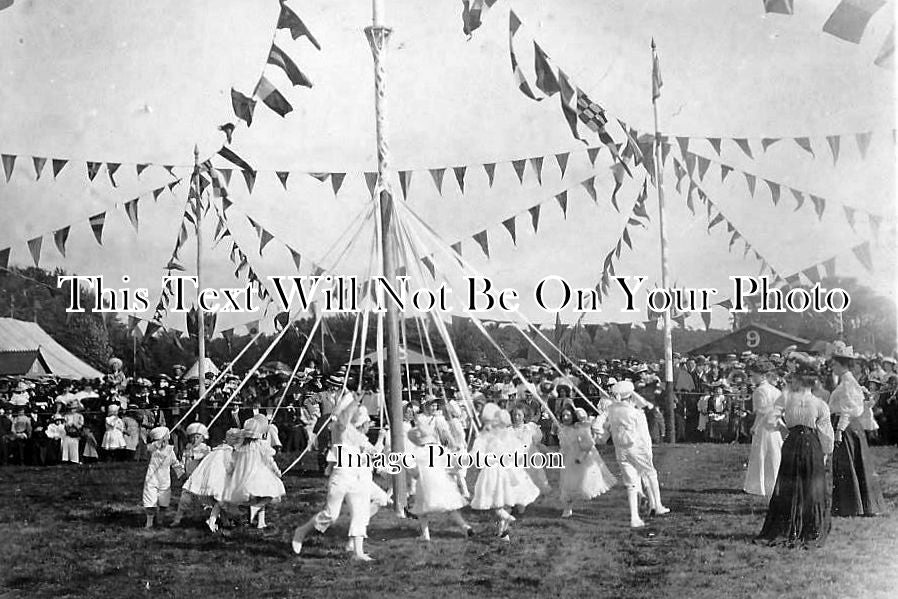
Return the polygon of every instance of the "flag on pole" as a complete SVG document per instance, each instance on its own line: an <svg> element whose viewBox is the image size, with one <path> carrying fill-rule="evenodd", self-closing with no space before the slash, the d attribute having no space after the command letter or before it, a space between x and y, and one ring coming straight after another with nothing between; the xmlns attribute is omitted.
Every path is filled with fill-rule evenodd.
<svg viewBox="0 0 898 599"><path fill-rule="evenodd" d="M842 0L830 16L823 27L823 31L844 40L858 44L861 40L868 23L876 12L885 5L886 0Z"/></svg>
<svg viewBox="0 0 898 599"><path fill-rule="evenodd" d="M660 71L660 66L658 56L655 50L655 44L652 38L653 60L652 83L653 96L652 97L653 101L657 100L661 94L661 88L663 84Z"/></svg>

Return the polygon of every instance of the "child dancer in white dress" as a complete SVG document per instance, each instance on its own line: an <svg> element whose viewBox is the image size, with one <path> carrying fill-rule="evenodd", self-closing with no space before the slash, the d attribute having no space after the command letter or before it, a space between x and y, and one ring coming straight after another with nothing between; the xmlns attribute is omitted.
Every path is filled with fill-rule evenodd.
<svg viewBox="0 0 898 599"><path fill-rule="evenodd" d="M212 451L205 442L208 438L208 429L203 423L195 422L187 426L186 431L188 438L188 442L183 451L182 456L186 476L190 477L205 458ZM175 527L179 525L185 513L191 504L194 496L187 488L186 482L180 495L176 514L170 526Z"/></svg>
<svg viewBox="0 0 898 599"><path fill-rule="evenodd" d="M414 467L411 471L418 481L414 505L411 511L418 517L421 534L420 539L426 541L430 541L429 521L434 514L445 513L470 537L473 533L472 528L461 515L459 510L467 504L453 476L451 465L447 468L444 462L445 458L438 457L449 442L449 432L444 419L440 419L441 425L425 418L417 420L416 427L410 430L407 436L412 445L410 449L414 458ZM442 431L442 440L438 428Z"/></svg>
<svg viewBox="0 0 898 599"><path fill-rule="evenodd" d="M571 518L574 501L580 499L592 499L606 492L616 484L616 479L607 467L596 449L590 422L586 413L582 408L565 407L561 412L561 425L558 431L559 444L563 457L564 467L560 476L560 495L564 507L561 518Z"/></svg>
<svg viewBox="0 0 898 599"><path fill-rule="evenodd" d="M437 429L442 432L441 436L445 438L447 448L450 452L460 455L467 453L467 445L466 434L462 418L462 411L456 402L444 402L442 414L437 417ZM452 475L463 498L469 500L471 496L467 484L466 478L468 469L461 466L452 469Z"/></svg>
<svg viewBox="0 0 898 599"><path fill-rule="evenodd" d="M224 442L211 451L194 470L182 488L182 498L186 495L192 498L196 498L205 504L214 504L206 523L212 532L218 531L218 519L222 512L224 491L227 481L228 471L231 467L234 448L240 445L243 439L242 429L232 428L226 432ZM181 505L179 501L179 514L181 510Z"/></svg>
<svg viewBox="0 0 898 599"><path fill-rule="evenodd" d="M323 533L338 519L344 499L348 502L351 517L348 535L351 539L354 560L373 561L364 551L364 540L367 536L367 527L372 511L372 493L373 481L371 468L364 464L359 464L357 456L364 454L375 455L383 450L386 429L382 429L377 444L372 446L365 434L370 427L370 420L366 408L358 405L352 392L346 392L332 412L334 421L331 433L334 444L328 454L330 477L328 483L326 506L312 518L295 529L292 541L292 548L295 554L300 554L306 537L314 530ZM352 462L347 461L347 456L352 456Z"/></svg>
<svg viewBox="0 0 898 599"><path fill-rule="evenodd" d="M231 467L222 498L225 505L250 506L250 523L257 520L257 528L262 529L266 528L265 515L265 507L270 503L279 502L285 494L285 488L280 478L281 472L274 460L271 449L262 438L267 431L267 425L255 417L245 421L243 429L243 444L234 449Z"/></svg>
<svg viewBox="0 0 898 599"><path fill-rule="evenodd" d="M510 432L517 442L520 450L528 454L532 454L543 449L542 444L543 432L535 422L527 421L525 407L517 406L511 410L512 427ZM551 489L544 469L540 468L527 468L526 473L543 494Z"/></svg>
<svg viewBox="0 0 898 599"><path fill-rule="evenodd" d="M607 440L609 433L614 443L617 461L620 467L623 481L627 489L630 512L630 527L639 528L645 525L638 512L638 496L642 486L646 487L650 508L655 515L663 515L671 511L661 503L660 490L656 472L652 460L652 444L645 413L634 404L637 399L633 385L629 380L616 383L612 390L617 399L611 406L604 425L605 431L602 441Z"/></svg>
<svg viewBox="0 0 898 599"><path fill-rule="evenodd" d="M506 509L512 506L526 507L536 499L540 492L523 468L504 467L497 463L495 465L482 468L478 475L471 504L472 509L483 510L494 510L499 522L499 537L508 541L508 527L517 519ZM500 455L522 451L518 441L509 428L511 420L507 411L499 409L495 403L487 403L481 413L482 430L473 443L471 454L480 454L480 460L485 461L486 454Z"/></svg>
<svg viewBox="0 0 898 599"><path fill-rule="evenodd" d="M143 491L143 504L146 514L146 521L145 528L152 528L155 520L157 524L162 524L162 511L169 506L171 497L171 483L170 470L174 469L177 477L183 476L184 470L182 465L175 455L174 450L170 442L170 430L166 427L156 427L150 431L148 438L149 442L147 449L150 455Z"/></svg>
<svg viewBox="0 0 898 599"><path fill-rule="evenodd" d="M117 460L120 458L120 451L126 448L126 444L123 433L124 429L124 422L118 415L121 407L117 404L110 404L107 409L108 416L105 419L105 431L101 443L101 447L108 456Z"/></svg>

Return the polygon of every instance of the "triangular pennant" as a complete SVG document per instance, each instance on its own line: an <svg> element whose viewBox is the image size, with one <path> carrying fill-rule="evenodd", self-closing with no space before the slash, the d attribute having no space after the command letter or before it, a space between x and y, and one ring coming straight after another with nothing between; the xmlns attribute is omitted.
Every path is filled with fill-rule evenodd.
<svg viewBox="0 0 898 599"><path fill-rule="evenodd" d="M729 173L733 171L733 168L728 165L724 164L720 164L721 172L721 182L724 182L727 177Z"/></svg>
<svg viewBox="0 0 898 599"><path fill-rule="evenodd" d="M749 173L743 172L751 196L754 197L755 191L756 177Z"/></svg>
<svg viewBox="0 0 898 599"><path fill-rule="evenodd" d="M462 254L462 246L461 242L456 242L450 246L453 251L459 256L463 255Z"/></svg>
<svg viewBox="0 0 898 599"><path fill-rule="evenodd" d="M704 177L710 165L710 160L702 156L697 156L698 168L698 175L700 180L704 180Z"/></svg>
<svg viewBox="0 0 898 599"><path fill-rule="evenodd" d="M867 270L872 272L873 270L872 260L870 252L870 242L865 242L851 249L858 260Z"/></svg>
<svg viewBox="0 0 898 599"><path fill-rule="evenodd" d="M28 240L27 244L35 265L35 267L39 268L39 263L41 251L42 242L43 236L39 236L29 241Z"/></svg>
<svg viewBox="0 0 898 599"><path fill-rule="evenodd" d="M878 240L882 218L881 216L876 215L872 214L868 214L869 227L875 240Z"/></svg>
<svg viewBox="0 0 898 599"><path fill-rule="evenodd" d="M548 57L539 45L534 40L534 65L536 76L536 86L548 96L551 96L560 91L560 85L554 70L550 65Z"/></svg>
<svg viewBox="0 0 898 599"><path fill-rule="evenodd" d="M803 274L813 283L820 282L821 279L819 273L818 266L814 265L802 271Z"/></svg>
<svg viewBox="0 0 898 599"><path fill-rule="evenodd" d="M433 179L435 185L439 193L442 195L442 187L445 170L444 168L436 168L432 169L428 169Z"/></svg>
<svg viewBox="0 0 898 599"><path fill-rule="evenodd" d="M790 187L791 194L795 197L797 204L795 210L799 210L803 205L805 199L803 193L799 190Z"/></svg>
<svg viewBox="0 0 898 599"><path fill-rule="evenodd" d="M895 40L895 27L893 26L890 32L884 41L874 61L874 65L885 68L892 70L894 68Z"/></svg>
<svg viewBox="0 0 898 599"><path fill-rule="evenodd" d="M729 248L732 249L732 247L736 241L740 238L740 235L738 231L734 230L730 239L729 244Z"/></svg>
<svg viewBox="0 0 898 599"><path fill-rule="evenodd" d="M711 229L715 226L721 222L724 221L725 217L720 213L719 213L709 222L708 229L709 230Z"/></svg>
<svg viewBox="0 0 898 599"><path fill-rule="evenodd" d="M862 158L866 158L867 149L868 149L872 133L873 132L865 132L863 133L857 133L855 136L857 145Z"/></svg>
<svg viewBox="0 0 898 599"><path fill-rule="evenodd" d="M694 216L695 213L693 194L697 188L694 182L690 181L686 199L687 201L687 207Z"/></svg>
<svg viewBox="0 0 898 599"><path fill-rule="evenodd" d="M567 194L566 190L554 196L562 210L565 219L567 215L567 200L568 202Z"/></svg>
<svg viewBox="0 0 898 599"><path fill-rule="evenodd" d="M518 177L520 182L523 183L523 178L526 165L526 159L513 160L512 163L513 167Z"/></svg>
<svg viewBox="0 0 898 599"><path fill-rule="evenodd" d="M234 169L227 168L222 169L217 169L226 183L224 184L229 186L233 170Z"/></svg>
<svg viewBox="0 0 898 599"><path fill-rule="evenodd" d="M287 171L276 171L276 175L285 190L287 190L287 181L290 173Z"/></svg>
<svg viewBox="0 0 898 599"><path fill-rule="evenodd" d="M494 180L496 163L484 163L483 167L487 175L488 179L489 186L492 187Z"/></svg>
<svg viewBox="0 0 898 599"><path fill-rule="evenodd" d="M88 176L90 181L93 181L97 174L102 163L96 162L91 162L89 161L86 163L87 167Z"/></svg>
<svg viewBox="0 0 898 599"><path fill-rule="evenodd" d="M631 238L629 234L628 228L625 227L622 234L622 239L632 251L633 248Z"/></svg>
<svg viewBox="0 0 898 599"><path fill-rule="evenodd" d="M566 153L555 154L556 161L562 178L564 177L566 170L570 154L569 152L564 152Z"/></svg>
<svg viewBox="0 0 898 599"><path fill-rule="evenodd" d="M689 153L688 151L689 139L688 137L676 137L676 140L681 152L681 156L685 159Z"/></svg>
<svg viewBox="0 0 898 599"><path fill-rule="evenodd" d="M287 100L263 74L257 84L254 95L262 100L265 105L282 117L284 117L293 110L292 106Z"/></svg>
<svg viewBox="0 0 898 599"><path fill-rule="evenodd" d="M333 192L336 197L340 190L346 175L345 173L331 173L330 178ZM373 189L369 190L373 195ZM376 183L376 177L375 180ZM367 178L366 181L367 184Z"/></svg>
<svg viewBox="0 0 898 599"><path fill-rule="evenodd" d="M106 211L93 216L89 218L89 223L98 244L102 246L102 237L105 221Z"/></svg>
<svg viewBox="0 0 898 599"><path fill-rule="evenodd" d="M823 264L827 279L828 278L834 278L836 275L836 258L832 257L824 262Z"/></svg>
<svg viewBox="0 0 898 599"><path fill-rule="evenodd" d="M322 172L320 173L316 172L308 173L308 175L323 183L330 179L331 174Z"/></svg>
<svg viewBox="0 0 898 599"><path fill-rule="evenodd" d="M276 29L288 29L293 40L297 40L300 37L306 37L318 50L322 50L320 44L296 13L286 6L285 2L281 0L281 9Z"/></svg>
<svg viewBox="0 0 898 599"><path fill-rule="evenodd" d="M678 193L681 192L681 188L682 182L687 173L680 162L674 157L673 162L675 175L677 179L677 182L675 187Z"/></svg>
<svg viewBox="0 0 898 599"><path fill-rule="evenodd" d="M752 152L748 140L744 138L734 138L733 140L737 145L748 157L753 159Z"/></svg>
<svg viewBox="0 0 898 599"><path fill-rule="evenodd" d="M54 241L59 252L64 257L66 256L65 247L70 229L70 225L63 228L58 230L54 234Z"/></svg>
<svg viewBox="0 0 898 599"><path fill-rule="evenodd" d="M855 230L855 210L848 206L842 206L845 214L846 220L850 226L853 231Z"/></svg>
<svg viewBox="0 0 898 599"><path fill-rule="evenodd" d="M364 175L366 185L369 191L369 196L373 196L375 187L377 183L379 174L378 172L365 172Z"/></svg>
<svg viewBox="0 0 898 599"><path fill-rule="evenodd" d="M666 164L669 153L671 149L671 144L665 143L661 143L661 159L662 165ZM652 154L650 151L648 155ZM718 144L719 146L719 139Z"/></svg>
<svg viewBox="0 0 898 599"><path fill-rule="evenodd" d="M581 186L582 185L589 195L593 202L597 203L597 192L595 186L595 175L581 182Z"/></svg>
<svg viewBox="0 0 898 599"><path fill-rule="evenodd" d="M403 198L407 198L408 190L410 183L413 171L399 171L399 177L400 185L403 196Z"/></svg>
<svg viewBox="0 0 898 599"><path fill-rule="evenodd" d="M596 166L595 165L596 158L601 148L599 147L593 147L587 149L588 158L592 166Z"/></svg>
<svg viewBox="0 0 898 599"><path fill-rule="evenodd" d="M246 184L248 192L252 193L256 178L257 174L256 171L250 170L241 170L241 174L242 174Z"/></svg>
<svg viewBox="0 0 898 599"><path fill-rule="evenodd" d="M246 96L232 88L231 91L232 107L236 116L247 123L247 127L251 125L256 101L250 97Z"/></svg>
<svg viewBox="0 0 898 599"><path fill-rule="evenodd" d="M686 169L689 176L692 177L695 171L697 155L690 153L684 155L684 160L686 164Z"/></svg>
<svg viewBox="0 0 898 599"><path fill-rule="evenodd" d="M138 223L138 199L134 199L124 204L124 208L127 215L132 225L137 232L139 230Z"/></svg>
<svg viewBox="0 0 898 599"><path fill-rule="evenodd" d="M810 197L814 205L815 210L818 216L818 219L822 219L823 214L825 209L826 202L823 198L810 194Z"/></svg>
<svg viewBox="0 0 898 599"><path fill-rule="evenodd" d="M259 254L261 255L263 251L266 246L274 237L271 233L264 229L261 229L260 234L260 241Z"/></svg>
<svg viewBox="0 0 898 599"><path fill-rule="evenodd" d="M120 163L106 163L108 176L113 187L117 187L117 184L114 178L115 172L121 167Z"/></svg>
<svg viewBox="0 0 898 599"><path fill-rule="evenodd" d="M292 248L286 245L290 253L296 269L298 272L301 268L301 264L302 260L301 254Z"/></svg>
<svg viewBox="0 0 898 599"><path fill-rule="evenodd" d="M222 197L222 213L225 214L227 210L233 203L230 199L226 197Z"/></svg>
<svg viewBox="0 0 898 599"><path fill-rule="evenodd" d="M502 221L502 224L506 229L511 237L514 245L516 245L516 220L514 216Z"/></svg>
<svg viewBox="0 0 898 599"><path fill-rule="evenodd" d="M163 165L163 167L171 176L175 176L174 171L173 172L174 166L172 165Z"/></svg>
<svg viewBox="0 0 898 599"><path fill-rule="evenodd" d="M43 169L46 163L47 159L42 157L33 157L32 159L36 175L36 179L39 180Z"/></svg>
<svg viewBox="0 0 898 599"><path fill-rule="evenodd" d="M781 138L763 138L761 141L762 149L765 153L769 147L778 142L781 141Z"/></svg>
<svg viewBox="0 0 898 599"><path fill-rule="evenodd" d="M779 184L769 180L764 179L770 191L772 200L774 205L778 205L780 197L780 193L781 189Z"/></svg>
<svg viewBox="0 0 898 599"><path fill-rule="evenodd" d="M834 164L835 165L837 164L840 148L840 139L841 139L839 135L834 135L832 136L827 136L826 138L832 153Z"/></svg>
<svg viewBox="0 0 898 599"><path fill-rule="evenodd" d="M228 147L222 146L218 153L221 156L242 170L249 171L253 170L252 166ZM219 169L223 174L225 169ZM174 167L166 167L167 170Z"/></svg>
<svg viewBox="0 0 898 599"><path fill-rule="evenodd" d="M540 215L540 205L536 205L528 209L531 219L532 228L534 233L538 232L539 219Z"/></svg>
<svg viewBox="0 0 898 599"><path fill-rule="evenodd" d="M9 182L11 178L14 168L14 166L17 156L13 155L2 154L0 156L0 160L3 166L7 182Z"/></svg>
<svg viewBox="0 0 898 599"><path fill-rule="evenodd" d="M472 236L472 237L480 246L483 252L488 259L490 257L487 231L484 230L480 232Z"/></svg>
<svg viewBox="0 0 898 599"><path fill-rule="evenodd" d="M452 167L461 192L464 193L464 180L467 167L463 166Z"/></svg>
<svg viewBox="0 0 898 599"><path fill-rule="evenodd" d="M436 271L435 266L432 260L427 255L421 259L421 261L425 267L430 272L431 278L436 279Z"/></svg>
<svg viewBox="0 0 898 599"><path fill-rule="evenodd" d="M136 164L136 172L138 177L141 177L140 176L144 170L148 167L148 164L145 164L140 163Z"/></svg>
<svg viewBox="0 0 898 599"><path fill-rule="evenodd" d="M55 159L55 158L51 160L53 169L54 179L55 179L68 162L68 160L62 159Z"/></svg>
<svg viewBox="0 0 898 599"><path fill-rule="evenodd" d="M541 186L542 182L542 170L544 159L543 157L534 157L530 158L530 162L533 169L536 173L538 182Z"/></svg>
<svg viewBox="0 0 898 599"><path fill-rule="evenodd" d="M795 143L804 150L811 154L812 156L816 156L811 145L810 139L806 137L799 137L794 139Z"/></svg>
<svg viewBox="0 0 898 599"><path fill-rule="evenodd" d="M715 151L718 156L722 155L721 154L721 138L706 138L707 140Z"/></svg>
<svg viewBox="0 0 898 599"><path fill-rule="evenodd" d="M614 207L617 212L621 212L620 211L617 201L617 192L621 189L626 171L626 166L616 161L610 168L615 182L615 186L612 192L611 200Z"/></svg>
<svg viewBox="0 0 898 599"><path fill-rule="evenodd" d="M276 44L272 43L267 63L274 65L282 69L290 81L295 86L312 87L312 82L298 67L292 59L281 49Z"/></svg>
<svg viewBox="0 0 898 599"><path fill-rule="evenodd" d="M618 240L615 247L614 252L616 258L619 258L621 253L622 247L622 239L618 239Z"/></svg>
<svg viewBox="0 0 898 599"><path fill-rule="evenodd" d="M711 321L711 312L701 312L700 314L706 331L710 329Z"/></svg>

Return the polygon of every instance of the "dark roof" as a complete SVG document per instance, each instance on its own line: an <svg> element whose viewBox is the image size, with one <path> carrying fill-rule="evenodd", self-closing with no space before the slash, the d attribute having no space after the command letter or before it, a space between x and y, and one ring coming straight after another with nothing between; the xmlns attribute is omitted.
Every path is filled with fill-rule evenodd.
<svg viewBox="0 0 898 599"><path fill-rule="evenodd" d="M0 352L0 375L12 375L43 374L48 373L49 369L39 350L33 350L31 351L10 351Z"/></svg>
<svg viewBox="0 0 898 599"><path fill-rule="evenodd" d="M789 345L796 345L799 350L808 350L810 341L758 323L752 323L719 339L695 348L686 353L694 355L699 354L714 355L734 353L738 354L749 350L757 354L779 353ZM749 335L752 331L757 335L752 337L752 345L749 345Z"/></svg>

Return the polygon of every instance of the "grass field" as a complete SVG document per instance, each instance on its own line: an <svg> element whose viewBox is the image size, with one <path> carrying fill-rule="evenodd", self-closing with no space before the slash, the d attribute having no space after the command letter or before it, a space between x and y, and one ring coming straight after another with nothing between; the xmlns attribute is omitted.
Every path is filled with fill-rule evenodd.
<svg viewBox="0 0 898 599"><path fill-rule="evenodd" d="M0 469L0 597L330 597L406 596L429 597L674 597L679 599L711 597L882 598L898 596L898 448L874 448L877 467L892 512L881 518L836 519L826 547L814 551L771 548L750 544L763 522L765 502L740 492L748 445L683 445L655 448L664 501L674 512L634 532L628 526L625 491L620 486L575 510L574 519L560 520L557 496L541 497L514 526L510 544L495 539L490 516L475 511L466 515L480 533L467 540L441 519L432 524L430 544L418 542L413 521L398 520L387 510L377 515L369 528L368 551L378 560L361 566L343 552L347 523L345 516L328 534L310 539L300 559L291 554L289 544L292 528L323 505L324 478L287 476L288 499L268 511L268 530L238 527L216 537L203 528L198 507L181 528L144 531L140 499L145 463ZM603 456L615 472L613 453L603 448Z"/></svg>

